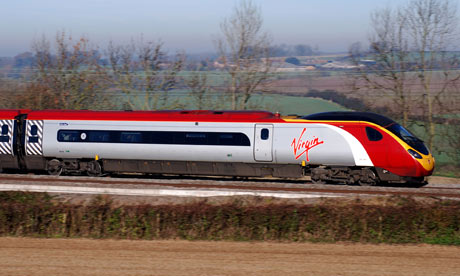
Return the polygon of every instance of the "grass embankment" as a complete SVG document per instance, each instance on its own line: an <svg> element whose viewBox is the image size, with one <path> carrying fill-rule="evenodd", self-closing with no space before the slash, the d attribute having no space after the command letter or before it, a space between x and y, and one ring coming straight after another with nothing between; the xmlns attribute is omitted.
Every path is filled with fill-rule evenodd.
<svg viewBox="0 0 460 276"><path fill-rule="evenodd" d="M381 243L422 243L460 245L460 202L423 203L407 198L393 198L391 203L368 205L358 201L342 204L327 202L309 205L282 205L266 204L250 206L236 201L228 204L214 205L203 203L197 203L181 205L156 205L114 206L110 200L98 197L89 205L72 205L54 201L50 196L43 194L12 192L2 192L0 196L0 235L7 236L93 238L162 239L269 241L298 241L331 242L343 241Z"/></svg>

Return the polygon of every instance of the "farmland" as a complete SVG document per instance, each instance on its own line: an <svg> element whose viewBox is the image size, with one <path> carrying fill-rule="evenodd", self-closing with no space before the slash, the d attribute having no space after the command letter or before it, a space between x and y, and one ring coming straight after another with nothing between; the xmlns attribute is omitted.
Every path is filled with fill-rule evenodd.
<svg viewBox="0 0 460 276"><path fill-rule="evenodd" d="M144 241L120 240L62 239L4 238L0 238L0 274L5 275L128 275L250 275L315 275L319 276L328 275L428 275L458 275L460 271L460 249L456 247L425 245L392 245L350 244L346 243L330 244L254 242L250 243L235 242L181 241Z"/></svg>

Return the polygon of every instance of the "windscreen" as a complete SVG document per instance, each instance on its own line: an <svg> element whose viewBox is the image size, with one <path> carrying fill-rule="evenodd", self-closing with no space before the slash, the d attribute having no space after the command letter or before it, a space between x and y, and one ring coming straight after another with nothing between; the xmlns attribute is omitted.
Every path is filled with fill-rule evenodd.
<svg viewBox="0 0 460 276"><path fill-rule="evenodd" d="M424 145L423 141L418 138L409 131L402 126L396 123L394 123L387 127L387 129L400 138L410 146L412 147L421 153L425 155L429 155L429 151L428 148Z"/></svg>

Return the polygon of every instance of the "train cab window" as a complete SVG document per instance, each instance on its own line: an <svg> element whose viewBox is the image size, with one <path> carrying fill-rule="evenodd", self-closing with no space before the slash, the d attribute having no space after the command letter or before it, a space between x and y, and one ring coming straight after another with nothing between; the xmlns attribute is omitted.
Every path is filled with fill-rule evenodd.
<svg viewBox="0 0 460 276"><path fill-rule="evenodd" d="M33 125L31 126L30 135L35 136L38 134L38 129L37 125Z"/></svg>
<svg viewBox="0 0 460 276"><path fill-rule="evenodd" d="M269 130L265 128L261 130L261 140L268 140L269 138Z"/></svg>
<svg viewBox="0 0 460 276"><path fill-rule="evenodd" d="M380 141L383 137L383 136L379 131L375 129L370 127L366 127L366 133L369 140L370 141Z"/></svg>

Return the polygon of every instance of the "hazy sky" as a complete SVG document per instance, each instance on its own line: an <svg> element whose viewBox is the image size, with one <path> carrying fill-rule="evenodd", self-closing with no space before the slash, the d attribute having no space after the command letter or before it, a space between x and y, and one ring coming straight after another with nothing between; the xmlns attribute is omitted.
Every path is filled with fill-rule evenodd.
<svg viewBox="0 0 460 276"><path fill-rule="evenodd" d="M220 33L219 25L225 17L230 16L237 0L79 0L75 1L61 0L1 0L0 33L0 56L12 56L30 49L32 41L44 35L52 39L57 31L64 30L76 37L84 35L103 49L108 41L125 42L132 38L137 38L142 34L148 41L161 39L170 51L183 50L189 53L205 52L214 50L213 38ZM274 44L308 44L319 47L320 51L346 51L351 43L358 41L365 42L369 29L368 25L370 12L378 8L400 5L404 0L385 0L381 1L367 0L254 0L253 2L260 6L264 20L264 29L270 33Z"/></svg>

